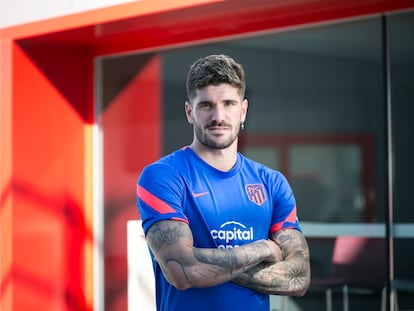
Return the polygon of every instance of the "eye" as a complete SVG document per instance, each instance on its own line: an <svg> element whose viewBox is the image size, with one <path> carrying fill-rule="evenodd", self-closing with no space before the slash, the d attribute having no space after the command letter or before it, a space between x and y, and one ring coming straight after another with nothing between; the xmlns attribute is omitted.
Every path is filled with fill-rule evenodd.
<svg viewBox="0 0 414 311"><path fill-rule="evenodd" d="M227 106L233 106L237 104L237 102L232 100L223 101L225 102L223 103Z"/></svg>
<svg viewBox="0 0 414 311"><path fill-rule="evenodd" d="M199 108L202 109L207 109L211 108L212 104L209 102L200 102L198 105Z"/></svg>

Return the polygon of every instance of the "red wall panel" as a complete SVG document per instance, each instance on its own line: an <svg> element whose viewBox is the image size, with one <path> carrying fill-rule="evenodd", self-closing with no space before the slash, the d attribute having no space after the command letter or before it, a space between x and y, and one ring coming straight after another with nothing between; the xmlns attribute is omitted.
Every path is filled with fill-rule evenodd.
<svg viewBox="0 0 414 311"><path fill-rule="evenodd" d="M12 219L13 221L12 208L11 180L12 172L12 154L11 150L12 142L12 127L11 118L12 112L11 95L12 85L11 81L12 71L12 53L13 41L4 39L0 37L0 310L13 310L13 295L12 272L13 259L12 252L13 243L12 228Z"/></svg>
<svg viewBox="0 0 414 311"><path fill-rule="evenodd" d="M33 310L88 310L93 307L87 305L84 295L84 265L83 256L85 242L91 239L91 229L85 225L85 206L84 201L86 188L85 179L85 145L85 128L88 115L77 108L88 105L78 103L75 98L87 98L87 85L82 78L87 79L90 67L78 65L87 63L87 54L69 50L49 47L38 50L32 49L30 58L21 48L16 46L13 55L14 72L13 81L13 109L12 113L13 135L13 162L12 173L13 213L13 258L12 279L14 286L14 310L27 310L28 306ZM53 58L61 60L58 66L42 66ZM66 79L65 89L58 88L58 78Z"/></svg>
<svg viewBox="0 0 414 311"><path fill-rule="evenodd" d="M105 311L127 310L127 247L126 227L127 221L139 218L135 202L136 181L140 172L145 166L159 157L161 152L161 93L160 58L155 55L139 68L134 76L105 107L100 116L103 134L104 153L104 196L105 240L104 252L105 260ZM107 73L114 76L116 73Z"/></svg>

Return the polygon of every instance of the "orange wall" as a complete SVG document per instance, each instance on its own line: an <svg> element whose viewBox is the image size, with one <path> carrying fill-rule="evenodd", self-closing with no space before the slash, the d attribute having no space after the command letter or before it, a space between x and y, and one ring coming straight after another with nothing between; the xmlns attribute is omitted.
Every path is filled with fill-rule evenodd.
<svg viewBox="0 0 414 311"><path fill-rule="evenodd" d="M4 39L0 37L0 130L0 279L0 310L13 310L13 286L12 282L13 246L13 236L12 232L13 228L13 206L11 190L12 160L12 153L11 149L12 143L11 96L12 83L11 79L12 65L12 50L13 44L12 40Z"/></svg>
<svg viewBox="0 0 414 311"><path fill-rule="evenodd" d="M91 223L85 217L85 209L92 207L85 205L86 193L89 189L85 182L85 168L89 159L85 159L87 145L91 143L86 141L86 128L91 119L87 101L90 90L89 80L92 76L92 66L87 54L83 51L48 47L29 49L31 57L22 48L15 46L13 50L13 63L12 152L13 160L11 185L13 202L12 213L12 254L13 310L25 310L29 306L41 306L41 310L92 310L92 302L85 295L85 267L89 264L84 261L86 248L91 245L92 235Z"/></svg>

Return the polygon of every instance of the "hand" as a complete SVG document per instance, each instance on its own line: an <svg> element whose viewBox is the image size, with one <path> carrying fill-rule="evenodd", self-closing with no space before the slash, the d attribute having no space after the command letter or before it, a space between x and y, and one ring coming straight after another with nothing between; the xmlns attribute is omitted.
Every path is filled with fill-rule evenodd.
<svg viewBox="0 0 414 311"><path fill-rule="evenodd" d="M263 261L265 262L278 262L283 260L283 256L282 251L278 244L271 240L266 240L266 242L271 250L272 252L271 256L270 256Z"/></svg>

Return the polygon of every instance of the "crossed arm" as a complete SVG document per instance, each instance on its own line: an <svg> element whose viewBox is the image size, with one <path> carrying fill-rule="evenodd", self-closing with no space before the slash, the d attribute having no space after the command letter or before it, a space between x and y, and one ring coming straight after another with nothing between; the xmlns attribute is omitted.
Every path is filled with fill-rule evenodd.
<svg viewBox="0 0 414 311"><path fill-rule="evenodd" d="M303 295L309 284L310 273L309 262L309 254L305 240L301 234L295 230L285 230L273 235L272 240L259 240L233 249L197 248L193 247L193 239L191 231L187 224L179 221L165 220L153 224L149 229L146 237L149 245L166 278L172 285L181 290L193 287L211 287L229 281L233 281L241 285L263 293L277 293ZM283 257L283 261L279 260Z"/></svg>
<svg viewBox="0 0 414 311"><path fill-rule="evenodd" d="M275 233L270 237L282 249L282 260L274 263L261 263L243 273L234 279L233 282L249 288L261 293L277 295L304 296L310 284L311 273L310 266L309 251L307 243L302 233L294 229L285 229Z"/></svg>

